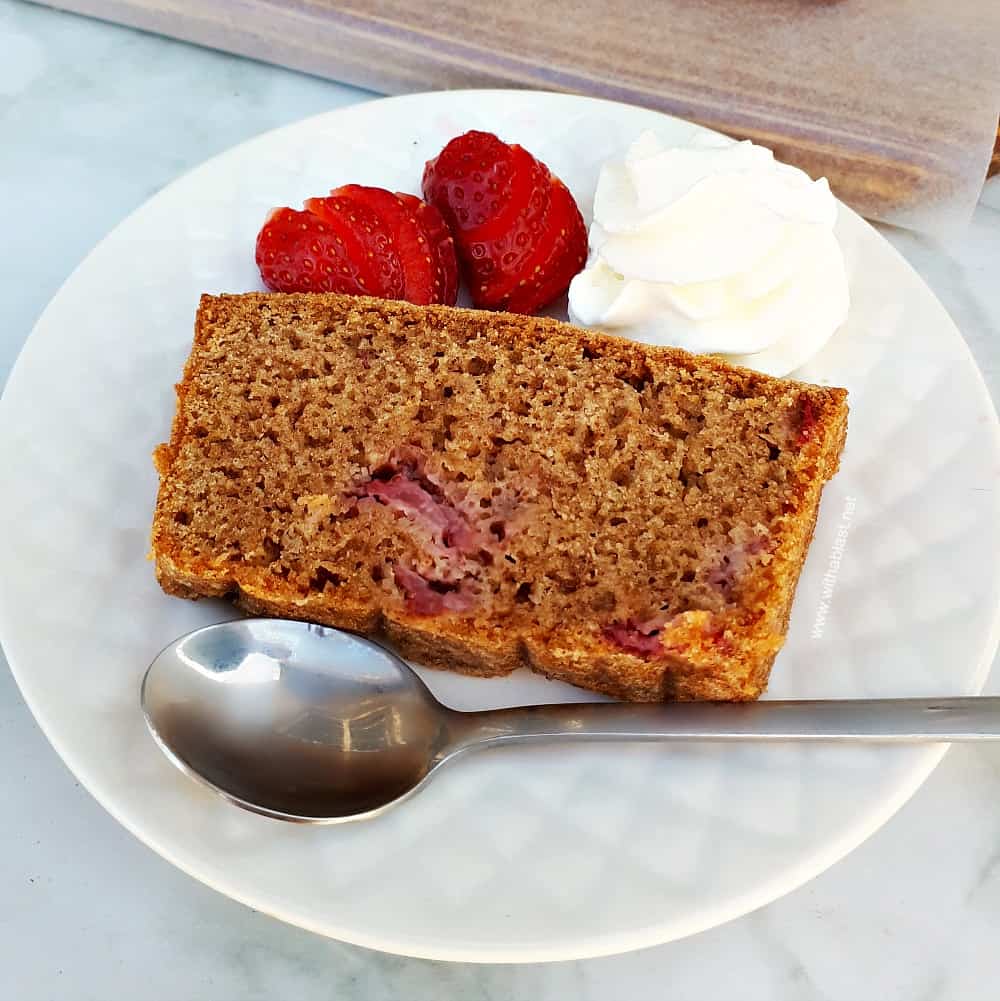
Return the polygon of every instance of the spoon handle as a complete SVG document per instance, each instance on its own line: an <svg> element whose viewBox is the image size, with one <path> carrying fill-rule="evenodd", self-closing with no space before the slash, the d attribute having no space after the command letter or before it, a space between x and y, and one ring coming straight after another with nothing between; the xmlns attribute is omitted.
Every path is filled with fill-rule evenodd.
<svg viewBox="0 0 1000 1001"><path fill-rule="evenodd" d="M451 714L453 743L468 747L473 744L566 738L689 741L816 741L915 743L1000 740L1000 697L979 697L848 700L770 701L738 704L704 703L645 704L575 703Z"/></svg>

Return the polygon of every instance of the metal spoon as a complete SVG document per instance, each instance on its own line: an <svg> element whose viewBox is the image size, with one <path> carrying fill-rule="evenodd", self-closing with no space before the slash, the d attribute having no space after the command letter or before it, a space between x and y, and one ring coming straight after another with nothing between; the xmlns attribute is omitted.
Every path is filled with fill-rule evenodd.
<svg viewBox="0 0 1000 1001"><path fill-rule="evenodd" d="M474 712L459 712L441 705L404 661L372 641L339 630L288 620L246 619L205 627L180 638L160 653L146 672L140 697L149 728L163 751L177 766L246 809L289 821L327 823L372 817L417 791L442 764L473 748L517 741L565 739L747 741L789 740L931 742L1000 739L1000 697L889 700L769 701L746 704L630 704L574 703Z"/></svg>

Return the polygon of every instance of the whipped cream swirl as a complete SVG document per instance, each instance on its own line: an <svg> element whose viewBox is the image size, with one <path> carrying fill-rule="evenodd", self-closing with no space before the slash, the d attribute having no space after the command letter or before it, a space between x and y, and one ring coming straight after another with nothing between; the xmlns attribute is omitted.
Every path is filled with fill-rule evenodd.
<svg viewBox="0 0 1000 1001"><path fill-rule="evenodd" d="M838 206L826 180L812 181L802 170L776 161L769 149L707 133L697 134L687 146L666 148L654 133L646 132L633 143L622 162L609 162L602 168L596 192L588 264L569 286L570 320L643 342L677 346L693 352L721 355L731 362L780 376L799 368L822 347L844 321L850 301L843 255L834 232Z"/></svg>

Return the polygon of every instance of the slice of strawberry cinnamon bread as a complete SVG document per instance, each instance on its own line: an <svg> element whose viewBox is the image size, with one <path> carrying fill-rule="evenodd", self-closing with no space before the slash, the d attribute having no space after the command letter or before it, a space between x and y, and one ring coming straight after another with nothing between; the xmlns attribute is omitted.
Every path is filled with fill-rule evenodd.
<svg viewBox="0 0 1000 1001"><path fill-rule="evenodd" d="M201 298L192 350L181 384L171 440L155 453L161 483L152 532L157 574L164 589L175 595L232 597L247 611L305 619L386 637L415 662L485 676L522 667L623 699L753 699L761 693L785 633L793 595L815 523L823 484L836 470L846 430L846 392L780 380L676 350L644 346L545 319L334 295L253 294Z"/></svg>

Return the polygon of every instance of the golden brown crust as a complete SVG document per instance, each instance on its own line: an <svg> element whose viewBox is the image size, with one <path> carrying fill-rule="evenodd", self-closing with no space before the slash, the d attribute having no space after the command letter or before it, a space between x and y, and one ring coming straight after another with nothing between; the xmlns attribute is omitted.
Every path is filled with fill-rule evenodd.
<svg viewBox="0 0 1000 1001"><path fill-rule="evenodd" d="M489 677L527 666L547 676L630 700L757 698L784 637L796 584L813 531L823 484L836 470L846 431L845 391L775 379L675 349L649 347L549 320L329 295L254 294L202 298L169 442L154 454L161 481L152 534L157 577L168 594L232 598L251 613L303 619L386 637L408 657L431 666Z"/></svg>

